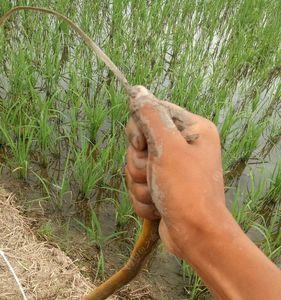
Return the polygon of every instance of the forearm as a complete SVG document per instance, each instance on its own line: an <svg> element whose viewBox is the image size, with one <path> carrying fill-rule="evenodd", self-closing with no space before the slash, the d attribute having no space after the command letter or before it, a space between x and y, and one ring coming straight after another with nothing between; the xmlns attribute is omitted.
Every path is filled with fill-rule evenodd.
<svg viewBox="0 0 281 300"><path fill-rule="evenodd" d="M220 220L214 220L213 224L209 224L202 229L199 236L194 238L192 244L185 245L184 259L192 265L213 293L216 298L221 299L280 299L281 291L281 272L251 241L243 232L227 210L226 209L218 215L220 215ZM262 287L262 289L256 289L257 286Z"/></svg>

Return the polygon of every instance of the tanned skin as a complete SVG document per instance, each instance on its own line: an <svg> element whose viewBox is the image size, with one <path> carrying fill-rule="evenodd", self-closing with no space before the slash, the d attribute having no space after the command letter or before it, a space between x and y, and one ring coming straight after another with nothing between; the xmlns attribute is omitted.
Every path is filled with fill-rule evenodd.
<svg viewBox="0 0 281 300"><path fill-rule="evenodd" d="M129 191L134 208L138 215L146 219L154 220L161 216L159 231L161 240L172 253L186 261L197 271L216 299L278 300L281 296L281 272L244 233L226 208L222 170L220 138L216 127L212 122L197 115L188 112L180 115L186 118L180 122L189 125L184 128L174 126L179 122L174 118L177 110L182 112L182 108L169 103L156 101L149 97L143 97L141 92L136 98L131 100L134 109L127 127L127 132L130 142L128 149L127 178ZM186 136L198 137L192 141L187 142Z"/></svg>

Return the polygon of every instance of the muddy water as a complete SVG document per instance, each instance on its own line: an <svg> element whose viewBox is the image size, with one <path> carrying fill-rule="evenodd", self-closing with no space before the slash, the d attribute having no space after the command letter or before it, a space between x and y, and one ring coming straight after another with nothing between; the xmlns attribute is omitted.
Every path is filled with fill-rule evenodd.
<svg viewBox="0 0 281 300"><path fill-rule="evenodd" d="M31 176L29 181L24 183L16 180L8 172L4 172L1 177L6 179L2 183L19 195L20 202L24 201L24 208L28 216L34 217L34 229L38 230L42 225L51 220L54 232L52 236L47 237L48 241L60 245L72 258L76 259L77 263L86 274L94 280L97 267L98 249L90 243L82 228L77 225L77 220L83 221L85 215L77 214L74 204L79 197L79 192L75 187L75 183L71 184L72 188L61 197L60 203L56 202L61 190L60 183L62 179L66 156L64 152L60 160L51 157L48 172L39 168L35 163L32 171L38 172L50 182L50 199L38 201L46 196L36 178ZM145 270L131 286L120 293L120 299L186 299L184 292L185 283L182 278L180 265L176 259L170 255L160 246L149 262ZM228 206L230 207L237 187L246 191L250 184L250 173L256 178L256 184L271 174L280 155L280 142L269 154L262 164L247 164L240 177L232 188L228 190L227 195ZM134 236L135 223L129 222L127 226L121 229L126 232L122 237L108 244L105 249L106 276L111 274L123 264L129 254L129 249L132 248L132 243L125 240L128 236ZM118 231L114 206L107 203L103 203L95 209L100 219L103 235L109 235ZM0 79L2 87L0 91L0 98L5 99L9 88L9 81L0 73ZM58 82L62 92L67 91L70 79L66 77ZM238 106L241 93L240 87L238 85L233 100ZM163 89L171 85L168 77L164 75ZM98 200L105 198L106 193L96 200L96 194L91 200L92 205ZM251 231L249 235L254 239L260 239L256 232ZM167 68L173 53L171 49L167 55ZM44 80L38 77L38 86L44 86ZM106 122L104 130L110 128L110 123ZM67 121L72 120L66 111ZM46 96L43 91L41 95L44 100ZM95 92L91 88L90 95ZM104 77L108 77L105 70ZM215 38L214 44L216 44L217 35ZM212 73L209 69L207 73Z"/></svg>

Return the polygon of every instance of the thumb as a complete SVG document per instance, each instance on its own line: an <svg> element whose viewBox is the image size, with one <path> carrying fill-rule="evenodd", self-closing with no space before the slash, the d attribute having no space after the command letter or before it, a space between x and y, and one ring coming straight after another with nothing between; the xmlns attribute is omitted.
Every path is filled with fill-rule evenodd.
<svg viewBox="0 0 281 300"><path fill-rule="evenodd" d="M135 86L132 90L130 101L130 107L131 113L133 118L144 135L146 139L149 153L156 156L160 155L163 149L163 145L168 143L172 145L180 141L185 144L185 140L184 139L173 122L168 110L162 105L160 100L159 100L143 86Z"/></svg>

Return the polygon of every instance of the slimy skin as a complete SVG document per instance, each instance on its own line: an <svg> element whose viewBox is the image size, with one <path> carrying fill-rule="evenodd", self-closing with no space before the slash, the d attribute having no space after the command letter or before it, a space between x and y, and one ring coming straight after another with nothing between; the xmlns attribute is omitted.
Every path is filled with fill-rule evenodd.
<svg viewBox="0 0 281 300"><path fill-rule="evenodd" d="M148 220L144 220L141 235L136 243L129 259L125 266L92 292L82 298L85 300L101 300L105 299L111 295L116 291L131 281L139 272L145 260L149 254L156 246L159 239L158 226L159 228L159 220L152 221ZM62 14L52 10L44 8L27 6L18 6L11 9L0 18L0 27L4 25L4 24L9 18L14 13L20 10L29 10L53 15L64 20L84 41L94 52L109 68L115 75L121 83L130 97L135 97L139 92L139 87L132 87L128 82L124 75L103 51L99 48L97 44L92 41L88 35L73 22ZM140 89L150 94L148 90L143 87Z"/></svg>
<svg viewBox="0 0 281 300"><path fill-rule="evenodd" d="M151 252L156 246L159 239L158 226L159 228L159 220L150 221L145 219L143 223L142 231L136 243L128 261L125 266L99 286L90 293L82 298L82 300L101 300L105 299L121 288L125 285L129 283L140 271L146 259Z"/></svg>

